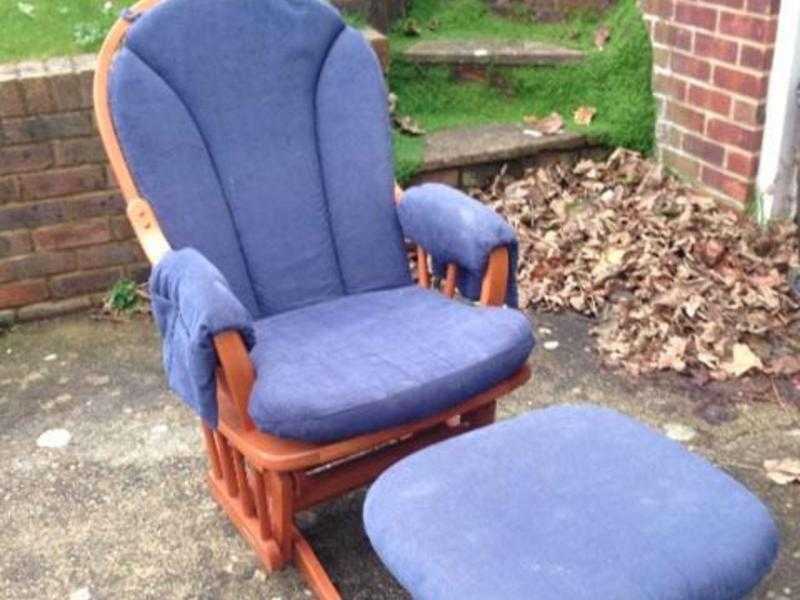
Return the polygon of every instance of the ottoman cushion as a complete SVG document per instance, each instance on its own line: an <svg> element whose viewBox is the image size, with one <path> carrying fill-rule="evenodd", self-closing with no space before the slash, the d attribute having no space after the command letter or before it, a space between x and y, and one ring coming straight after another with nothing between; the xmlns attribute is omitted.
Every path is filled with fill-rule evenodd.
<svg viewBox="0 0 800 600"><path fill-rule="evenodd" d="M563 600L580 599L717 600L741 598L755 586L770 567L778 547L777 530L766 508L745 488L713 465L645 426L614 411L594 407L562 406L540 410L445 441L404 459L381 475L368 492L364 510L365 529L381 560L415 599L514 599Z"/></svg>

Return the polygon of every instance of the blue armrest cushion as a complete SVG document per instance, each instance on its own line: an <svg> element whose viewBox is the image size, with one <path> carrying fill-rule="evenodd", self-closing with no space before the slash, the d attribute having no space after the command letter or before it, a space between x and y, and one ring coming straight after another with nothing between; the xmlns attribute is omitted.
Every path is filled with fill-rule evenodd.
<svg viewBox="0 0 800 600"><path fill-rule="evenodd" d="M200 253L190 247L179 250L168 252L153 268L150 280L153 313L163 339L163 362L170 387L202 418L213 427L217 427L218 415L215 372L218 363L213 341L215 335L224 331L235 330L240 332L249 350L256 343L252 317L233 293L221 272Z"/></svg>
<svg viewBox="0 0 800 600"><path fill-rule="evenodd" d="M458 288L465 297L475 300L479 298L483 277L490 253L497 247L508 247L510 262L506 304L516 309L518 302L516 282L517 242L513 228L500 216L488 207L457 190L443 184L424 184L408 188L398 206L398 214L404 234L424 248L433 258L435 272L439 275L443 274L446 264L452 262L459 265Z"/></svg>

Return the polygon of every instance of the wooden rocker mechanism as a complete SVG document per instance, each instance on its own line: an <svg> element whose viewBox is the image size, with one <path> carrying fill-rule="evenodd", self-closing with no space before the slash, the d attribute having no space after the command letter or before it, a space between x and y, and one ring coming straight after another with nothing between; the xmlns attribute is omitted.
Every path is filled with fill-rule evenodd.
<svg viewBox="0 0 800 600"><path fill-rule="evenodd" d="M369 483L396 461L428 445L494 421L496 400L528 380L531 372L526 365L507 380L447 411L416 422L327 444L315 444L280 438L257 430L248 413L248 404L256 373L239 332L229 331L216 336L214 342L218 358L217 389L219 424L215 431L203 422L202 431L209 463L208 481L212 494L259 556L268 571L278 570L291 562L300 570L317 596L324 600L337 600L340 596L311 547L294 523L294 514ZM170 248L150 204L141 197L122 152L111 117L108 95L109 70L132 20L122 18L113 26L99 54L94 86L94 105L100 134L113 170L127 203L127 215L150 263L155 264ZM505 247L491 252L481 290L480 303L495 307L503 303L509 271L509 257ZM421 287L432 287L427 252L417 245L418 282ZM458 266L450 263L447 268L441 291L450 297L455 295ZM144 12L162 0L142 0L129 11L134 15ZM402 190L398 186L395 200L400 201Z"/></svg>

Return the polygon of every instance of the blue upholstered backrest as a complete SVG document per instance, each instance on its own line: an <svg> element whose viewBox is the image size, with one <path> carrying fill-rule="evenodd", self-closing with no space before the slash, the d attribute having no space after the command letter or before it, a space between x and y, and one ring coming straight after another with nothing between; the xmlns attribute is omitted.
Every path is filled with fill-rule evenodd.
<svg viewBox="0 0 800 600"><path fill-rule="evenodd" d="M321 0L165 0L134 22L111 70L109 95L114 123L124 153L142 196L151 202L168 239L174 247L194 246L224 273L236 295L257 318L346 294L406 285L410 280L393 201L393 174L385 87L376 57L359 32L345 26L337 12Z"/></svg>

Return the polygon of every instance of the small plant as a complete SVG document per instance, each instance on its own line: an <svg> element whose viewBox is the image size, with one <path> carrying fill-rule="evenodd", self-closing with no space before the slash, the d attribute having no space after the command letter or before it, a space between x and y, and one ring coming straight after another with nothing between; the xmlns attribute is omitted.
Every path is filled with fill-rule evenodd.
<svg viewBox="0 0 800 600"><path fill-rule="evenodd" d="M13 317L9 316L0 315L0 338L11 330L14 324Z"/></svg>
<svg viewBox="0 0 800 600"><path fill-rule="evenodd" d="M417 20L413 18L407 18L402 21L400 28L404 35L409 37L413 37L420 36L422 32L421 26Z"/></svg>
<svg viewBox="0 0 800 600"><path fill-rule="evenodd" d="M104 308L107 312L119 314L120 313L131 313L138 308L142 299L137 284L133 281L129 279L122 279L117 281L108 293L104 304Z"/></svg>

